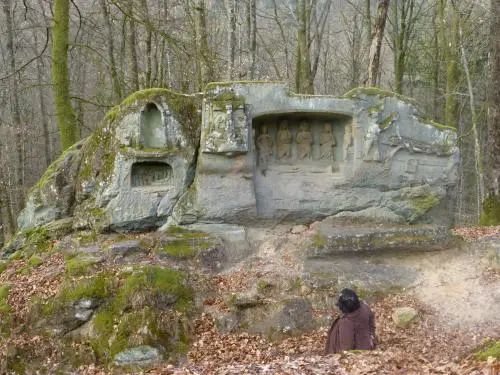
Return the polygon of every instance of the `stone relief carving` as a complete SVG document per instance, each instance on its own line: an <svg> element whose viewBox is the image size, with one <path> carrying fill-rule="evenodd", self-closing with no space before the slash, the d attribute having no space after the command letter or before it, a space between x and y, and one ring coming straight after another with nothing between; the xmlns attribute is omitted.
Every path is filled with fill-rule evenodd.
<svg viewBox="0 0 500 375"><path fill-rule="evenodd" d="M332 124L328 123L325 123L322 133L320 135L320 159L325 160L335 160L334 153L334 149L333 149L336 145L336 139L332 132Z"/></svg>
<svg viewBox="0 0 500 375"><path fill-rule="evenodd" d="M131 186L134 187L148 186L158 184L164 184L171 178L172 174L172 169L169 165L165 163L151 162L145 162L143 163L137 163L132 166L131 177Z"/></svg>
<svg viewBox="0 0 500 375"><path fill-rule="evenodd" d="M292 135L288 127L288 123L285 119L280 123L279 130L277 136L277 152L279 160L289 160L291 157L291 151Z"/></svg>
<svg viewBox="0 0 500 375"><path fill-rule="evenodd" d="M273 153L273 145L274 143L271 137L268 133L268 130L266 126L262 126L261 133L257 139L257 146L259 153L259 165L267 165L272 157Z"/></svg>
<svg viewBox="0 0 500 375"><path fill-rule="evenodd" d="M353 132L352 123L347 123L344 128L343 149L343 160L347 160L349 156L352 152L353 142Z"/></svg>
<svg viewBox="0 0 500 375"><path fill-rule="evenodd" d="M231 153L248 152L248 134L249 128L245 111L243 105L237 108L233 108L232 103L226 103L224 110L208 107L209 116L208 123L209 130L205 139L203 152L224 153Z"/></svg>
<svg viewBox="0 0 500 375"><path fill-rule="evenodd" d="M363 161L375 161L379 162L381 160L380 156L379 145L379 137L381 130L378 124L373 120L365 136L363 146Z"/></svg>
<svg viewBox="0 0 500 375"><path fill-rule="evenodd" d="M300 160L311 159L312 153L312 146L313 140L312 135L310 131L309 126L306 122L301 122L299 127L299 131L297 134L296 139L298 146L298 159Z"/></svg>

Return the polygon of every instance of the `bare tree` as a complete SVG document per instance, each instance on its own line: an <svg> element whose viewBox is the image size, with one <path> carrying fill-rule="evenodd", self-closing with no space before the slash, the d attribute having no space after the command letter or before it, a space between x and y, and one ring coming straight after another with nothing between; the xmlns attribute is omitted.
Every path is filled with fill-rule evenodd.
<svg viewBox="0 0 500 375"><path fill-rule="evenodd" d="M370 52L368 72L368 81L369 85L373 86L377 85L378 78L380 70L380 57L383 38L384 32L387 16L389 4L389 0L379 0L377 8L377 15L376 17L372 35L372 42L370 48Z"/></svg>

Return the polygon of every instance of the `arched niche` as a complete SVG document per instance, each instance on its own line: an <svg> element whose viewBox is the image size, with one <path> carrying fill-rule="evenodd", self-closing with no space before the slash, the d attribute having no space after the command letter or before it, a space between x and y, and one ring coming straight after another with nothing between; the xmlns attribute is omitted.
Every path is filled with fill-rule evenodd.
<svg viewBox="0 0 500 375"><path fill-rule="evenodd" d="M141 134L140 138L142 146L146 148L160 148L165 147L166 141L165 127L163 123L162 114L155 103L148 103L141 112L140 125Z"/></svg>
<svg viewBox="0 0 500 375"><path fill-rule="evenodd" d="M146 161L144 162L137 162L132 165L131 174L131 187L140 187L151 186L168 185L171 183L173 172L172 167L167 163L152 161Z"/></svg>

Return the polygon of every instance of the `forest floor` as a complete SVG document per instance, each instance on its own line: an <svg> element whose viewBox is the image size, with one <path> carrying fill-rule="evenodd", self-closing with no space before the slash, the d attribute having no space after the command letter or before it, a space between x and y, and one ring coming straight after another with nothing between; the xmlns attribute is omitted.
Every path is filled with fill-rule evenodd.
<svg viewBox="0 0 500 375"><path fill-rule="evenodd" d="M195 321L195 335L193 344L184 362L176 366L168 365L143 372L150 374L351 374L472 374L497 375L498 361L488 363L477 359L473 352L487 341L500 339L500 273L489 266L487 255L482 252L480 244L485 240L500 241L500 226L488 229L474 228L457 229L457 233L470 243L469 250L451 249L392 258L388 262L394 265L402 264L418 271L419 277L409 286L398 293L371 298L369 303L376 316L380 344L375 351L355 352L324 356L323 351L328 325L311 332L279 341L270 341L264 337L242 333L221 333L216 329L215 320L210 314L204 314ZM0 276L0 282L13 285L8 301L14 315L21 319L26 314L31 296L38 295L52 296L57 293L61 280L61 271L65 266L63 255L55 252L27 276L18 271L26 267L26 260L12 261ZM263 242L254 258L237 264L222 274L213 276L213 281L221 291L243 291L255 273L264 274L268 272L293 274L298 268L288 247L298 244L305 235L301 235L289 236L282 246L274 246L275 242ZM12 345L46 351L51 345L47 338L20 334L0 341L0 360ZM419 319L407 328L397 328L391 318L393 307L410 306L418 310ZM77 374L112 374L97 364L78 368ZM52 361L49 353L47 361Z"/></svg>

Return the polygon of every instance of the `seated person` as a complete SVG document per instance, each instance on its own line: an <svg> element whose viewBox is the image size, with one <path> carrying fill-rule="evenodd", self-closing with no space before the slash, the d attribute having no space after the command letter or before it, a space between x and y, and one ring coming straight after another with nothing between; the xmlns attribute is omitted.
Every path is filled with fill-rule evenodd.
<svg viewBox="0 0 500 375"><path fill-rule="evenodd" d="M341 292L336 305L340 310L342 314L333 322L328 334L325 351L325 354L337 353L348 350L370 350L376 348L375 321L375 317L368 305L364 301L360 301L355 292L351 289L345 288Z"/></svg>

